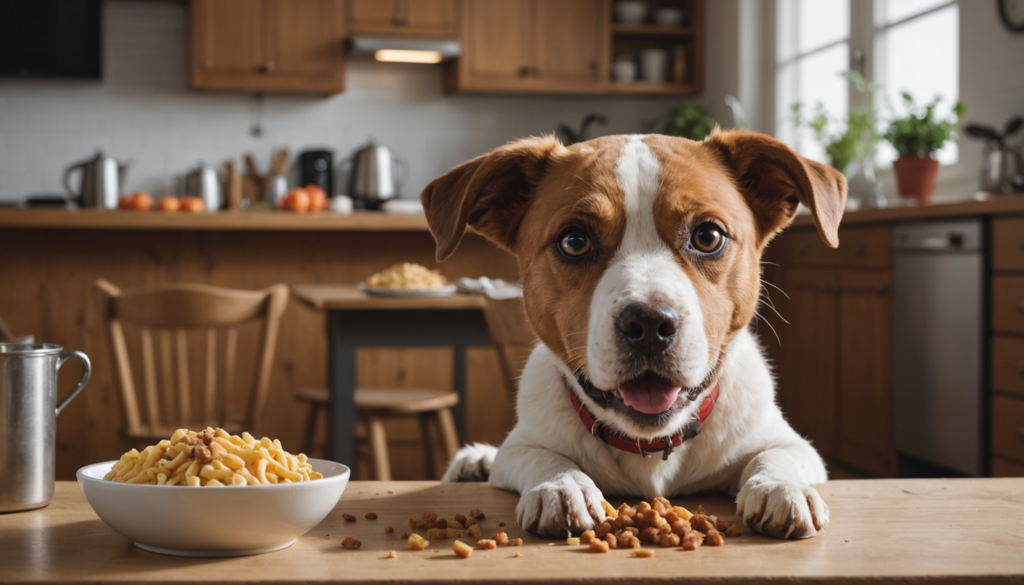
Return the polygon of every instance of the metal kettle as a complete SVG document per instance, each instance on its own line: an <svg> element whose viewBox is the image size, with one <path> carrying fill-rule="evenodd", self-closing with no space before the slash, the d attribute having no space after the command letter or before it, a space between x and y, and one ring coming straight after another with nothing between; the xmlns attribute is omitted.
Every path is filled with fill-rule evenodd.
<svg viewBox="0 0 1024 585"><path fill-rule="evenodd" d="M220 182L216 170L211 166L207 165L200 161L195 168L184 176L182 195L199 197L204 201L206 209L211 212L219 210L223 205L224 201Z"/></svg>
<svg viewBox="0 0 1024 585"><path fill-rule="evenodd" d="M130 163L117 161L104 155L102 150L98 150L95 156L89 159L72 165L66 168L63 175L63 184L70 197L82 207L88 208L111 209L116 209L121 187L124 182ZM79 190L73 190L70 184L70 176L76 171L80 171Z"/></svg>
<svg viewBox="0 0 1024 585"><path fill-rule="evenodd" d="M382 203L398 196L401 184L405 179L407 172L407 166L404 161L394 156L386 146L379 145L371 141L368 145L357 151L354 155L350 181L350 192L356 208L371 209L379 209Z"/></svg>

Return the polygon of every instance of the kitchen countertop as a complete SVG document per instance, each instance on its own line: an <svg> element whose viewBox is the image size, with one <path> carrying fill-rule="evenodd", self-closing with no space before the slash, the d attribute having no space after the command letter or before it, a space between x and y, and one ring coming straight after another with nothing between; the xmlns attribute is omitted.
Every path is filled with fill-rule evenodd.
<svg viewBox="0 0 1024 585"><path fill-rule="evenodd" d="M966 201L951 203L939 203L923 206L899 206L877 209L863 209L845 212L841 222L841 226L866 223L876 223L974 216L1024 214L1024 196L1008 196L985 201ZM814 226L813 217L809 214L801 214L794 221L791 227L801 227Z"/></svg>
<svg viewBox="0 0 1024 585"><path fill-rule="evenodd" d="M52 505L41 510L0 516L0 582L86 583L133 582L162 583L217 583L251 581L299 583L334 581L350 583L611 583L667 581L750 583L929 583L1020 583L1024 578L1024 478L999 479L873 480L834 481L818 487L832 514L828 532L804 541L782 541L745 533L720 548L706 546L692 552L657 548L653 559L633 558L627 549L595 554L587 548L528 536L522 547L502 547L488 551L476 549L468 560L454 556L451 540L433 541L427 551L411 551L402 539L384 533L383 527L391 523L398 534L408 529L407 518L429 509L447 518L475 507L485 512L484 535L496 533L501 520L511 538L525 536L514 524L517 496L480 483L442 484L435 482L351 482L338 506L326 520L288 549L263 555L230 559L186 559L144 552L108 528L89 507L79 487L74 482L58 482ZM735 521L733 502L723 495L677 498L675 502L694 510L698 502L727 521ZM339 544L348 535L362 540L361 550L343 550ZM342 512L357 516L356 523L344 523ZM379 520L364 520L365 512L377 512ZM397 559L384 559L389 549L398 551Z"/></svg>

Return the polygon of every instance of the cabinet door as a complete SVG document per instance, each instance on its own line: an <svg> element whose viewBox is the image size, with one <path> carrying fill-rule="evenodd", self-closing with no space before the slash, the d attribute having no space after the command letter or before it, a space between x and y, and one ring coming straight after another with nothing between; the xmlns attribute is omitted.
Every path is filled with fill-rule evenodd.
<svg viewBox="0 0 1024 585"><path fill-rule="evenodd" d="M543 79L573 85L600 83L602 69L598 64L604 62L604 49L608 35L606 27L608 20L603 0L561 0L554 2L543 0L535 0L533 5L535 38L534 45L534 64L537 68L534 73Z"/></svg>
<svg viewBox="0 0 1024 585"><path fill-rule="evenodd" d="M457 31L457 21L455 0L403 0L403 13L399 13L399 21L406 30L419 35L455 36Z"/></svg>
<svg viewBox="0 0 1024 585"><path fill-rule="evenodd" d="M193 76L236 75L250 75L258 73L266 60L263 43L264 31L264 15L260 2L249 0L195 0L192 4L192 25L193 45L192 58Z"/></svg>
<svg viewBox="0 0 1024 585"><path fill-rule="evenodd" d="M267 38L268 61L264 68L274 76L280 89L322 87L339 91L343 86L344 62L343 0L263 0L268 27Z"/></svg>
<svg viewBox="0 0 1024 585"><path fill-rule="evenodd" d="M388 32L395 27L399 17L399 5L402 0L348 0L348 17L349 31L353 33L373 32Z"/></svg>
<svg viewBox="0 0 1024 585"><path fill-rule="evenodd" d="M785 333L778 385L779 401L787 419L797 432L812 441L814 447L824 456L833 456L836 450L837 426L836 373L838 365L838 331L836 282L834 272L825 270L785 270L783 278L785 291L789 298L783 297L774 301L783 318L790 322Z"/></svg>
<svg viewBox="0 0 1024 585"><path fill-rule="evenodd" d="M524 79L525 71L532 65L530 46L531 32L530 17L532 0L464 0L462 32L463 57L459 59L461 88L482 89L515 87L508 83Z"/></svg>
<svg viewBox="0 0 1024 585"><path fill-rule="evenodd" d="M838 273L838 280L841 287L839 296L839 349L838 394L839 429L838 456L846 464L880 476L896 476L896 456L892 446L891 340L892 330L891 305L891 277L888 271L843 271Z"/></svg>

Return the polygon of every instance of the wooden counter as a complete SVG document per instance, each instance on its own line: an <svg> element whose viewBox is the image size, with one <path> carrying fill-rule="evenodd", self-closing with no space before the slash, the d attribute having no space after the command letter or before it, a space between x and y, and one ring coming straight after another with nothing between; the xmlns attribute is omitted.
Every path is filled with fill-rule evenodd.
<svg viewBox="0 0 1024 585"><path fill-rule="evenodd" d="M800 541L780 541L745 532L719 548L704 546L695 551L655 548L655 558L639 560L627 549L595 554L585 547L526 536L515 524L516 495L478 483L440 484L431 482L351 483L339 505L326 520L286 550L262 555L229 559L193 559L164 556L140 550L97 519L76 483L59 481L53 503L47 509L0 516L0 581L7 583L108 583L112 582L189 583L262 582L297 583L325 582L410 584L491 583L596 584L638 582L816 583L871 584L963 584L1022 583L1024 572L1024 479L956 479L948 480L887 480L833 481L818 488L830 508L831 524L823 535ZM485 512L484 535L506 530L511 538L525 537L524 546L474 551L469 560L454 556L451 540L434 540L426 551L411 551L402 539L384 533L383 526L394 525L397 534L407 530L407 518L429 509L446 518L474 507ZM720 494L674 500L692 510L699 504L728 521L735 521L735 504ZM348 535L363 541L360 550L343 550L339 544ZM344 523L343 512L357 516L356 523ZM379 514L379 520L364 520L366 511ZM396 559L385 559L389 550L398 551Z"/></svg>
<svg viewBox="0 0 1024 585"><path fill-rule="evenodd" d="M1024 196L1007 196L986 201L967 201L955 203L940 203L926 206L904 205L878 209L864 209L845 212L840 225L845 226L863 223L875 223L929 219L1024 214ZM792 224L793 227L814 226L812 215L804 214L797 217Z"/></svg>

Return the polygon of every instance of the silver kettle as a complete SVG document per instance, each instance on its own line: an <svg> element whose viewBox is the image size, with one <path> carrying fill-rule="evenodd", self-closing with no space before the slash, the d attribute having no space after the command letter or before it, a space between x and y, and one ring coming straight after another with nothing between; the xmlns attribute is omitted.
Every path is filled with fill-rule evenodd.
<svg viewBox="0 0 1024 585"><path fill-rule="evenodd" d="M401 184L406 178L408 168L404 161L394 156L386 146L371 143L357 151L354 156L351 174L349 195L353 198L356 208L371 209L379 209L382 203L398 196Z"/></svg>
<svg viewBox="0 0 1024 585"><path fill-rule="evenodd" d="M200 161L195 169L186 174L184 178L182 195L199 197L204 201L207 211L212 212L219 210L223 205L223 197L220 183L216 170Z"/></svg>
<svg viewBox="0 0 1024 585"><path fill-rule="evenodd" d="M102 151L98 150L95 156L89 159L72 165L66 168L63 175L63 184L70 197L83 208L116 209L121 188L125 180L128 168L130 163L117 161L110 157L105 156ZM70 184L70 176L76 171L80 171L79 190L73 190Z"/></svg>

